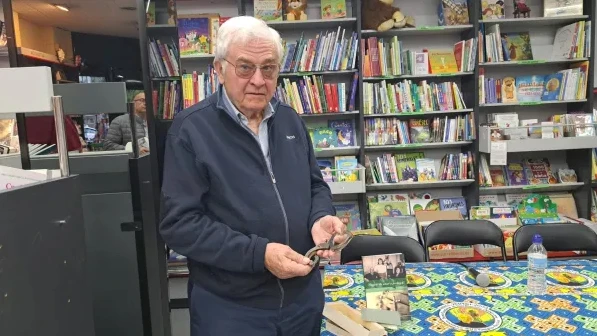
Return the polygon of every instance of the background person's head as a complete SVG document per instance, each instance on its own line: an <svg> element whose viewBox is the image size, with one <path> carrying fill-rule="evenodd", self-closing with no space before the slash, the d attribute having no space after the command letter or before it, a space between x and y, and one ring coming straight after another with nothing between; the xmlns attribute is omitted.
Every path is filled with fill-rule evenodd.
<svg viewBox="0 0 597 336"><path fill-rule="evenodd" d="M281 59L283 55L283 48L279 34L261 20L247 16L229 18L218 30L214 63L218 76L219 81L223 84L230 99L237 109L244 114L250 115L262 112L273 97L275 92ZM264 69L255 69L255 66L268 66Z"/></svg>
<svg viewBox="0 0 597 336"><path fill-rule="evenodd" d="M145 94L142 90L133 96L134 109L135 113L144 119L146 118L146 105Z"/></svg>

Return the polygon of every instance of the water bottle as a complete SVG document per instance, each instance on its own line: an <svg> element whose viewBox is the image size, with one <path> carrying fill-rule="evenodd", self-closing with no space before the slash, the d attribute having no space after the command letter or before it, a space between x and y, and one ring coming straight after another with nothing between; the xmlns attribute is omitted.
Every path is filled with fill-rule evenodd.
<svg viewBox="0 0 597 336"><path fill-rule="evenodd" d="M530 295L538 295L545 294L547 287L545 274L547 266L547 252L542 243L542 236L536 233L533 238L532 243L527 252L528 268L527 288Z"/></svg>

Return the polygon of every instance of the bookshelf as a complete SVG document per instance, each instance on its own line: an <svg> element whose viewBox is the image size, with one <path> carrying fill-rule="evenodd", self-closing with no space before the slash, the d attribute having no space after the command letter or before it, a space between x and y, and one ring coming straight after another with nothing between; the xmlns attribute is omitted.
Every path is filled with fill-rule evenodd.
<svg viewBox="0 0 597 336"><path fill-rule="evenodd" d="M479 93L480 78L499 78L523 75L543 75L570 68L580 62L588 62L587 88L595 87L593 53L569 59L554 59L550 57L557 29L579 21L594 21L595 1L585 0L582 15L543 17L543 0L526 0L531 12L530 18L512 18L512 1L505 1L505 19L482 19L480 1L470 1L468 5L469 23L438 27L437 0L395 0L394 4L405 14L415 17L416 28L391 29L385 32L361 29L361 0L346 1L347 18L322 21L319 1L310 0L307 9L309 20L269 22L287 42L297 41L303 33L305 38L313 38L322 31L334 31L339 27L349 32L357 32L357 40L375 38L389 43L396 36L403 50L415 51L441 49L453 50L455 43L487 34L490 27L499 25L501 33L529 32L533 58L529 60L490 62L480 60L475 52L475 61L466 69L446 73L414 74L406 72L365 75L365 62L359 49L355 69L332 71L286 72L280 74L280 83L316 76L330 83L350 83L352 76L358 73L357 88L358 98L353 109L338 113L302 114L302 118L308 126L327 124L330 120L347 119L354 121L356 138L355 145L342 148L317 148L316 155L319 159L345 155L356 155L360 165L365 166L367 156L371 159L387 154L398 155L421 152L425 158L433 159L436 172L441 170L441 162L446 155L473 157L470 169L475 176L462 176L458 179L423 182L384 182L367 181L364 193L334 195L340 200L357 200L363 224L368 222L367 197L384 193L429 193L435 198L464 197L468 208L479 204L479 197L486 195L520 194L534 192L570 192L574 197L580 217L589 218L591 194L591 148L597 147L594 137L576 138L510 140L507 153L509 163L529 157L549 159L552 169L571 168L577 172L578 183L487 187L479 185L479 170L481 155L491 155L490 144L486 130L478 125L487 123L489 113L517 112L520 119L537 119L544 122L552 115L573 112L593 113L594 98L590 89L585 95L562 100L506 103L481 100ZM368 123L375 121L409 122L414 119L435 119L469 120L468 137L425 143L368 144L366 131ZM461 105L427 109L386 111L381 114L372 112L367 92L382 85L398 88L404 83L422 85L421 83L445 83L450 89L454 83L459 91ZM178 14L207 13L218 13L222 16L253 15L253 0L224 0L216 4L208 1L177 1ZM148 38L176 41L177 27L167 22L166 0L156 2L156 25L146 27ZM214 56L207 54L190 58L182 57L178 59L181 74L194 71L205 72ZM166 130L171 121L162 118L155 120L161 130ZM180 79L176 76L151 80L153 86L162 82ZM595 45L594 25L590 35L592 50Z"/></svg>

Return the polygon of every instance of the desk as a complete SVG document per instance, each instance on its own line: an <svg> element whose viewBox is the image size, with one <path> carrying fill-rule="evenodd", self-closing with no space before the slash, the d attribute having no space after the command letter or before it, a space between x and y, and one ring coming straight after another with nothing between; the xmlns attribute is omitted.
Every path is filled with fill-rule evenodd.
<svg viewBox="0 0 597 336"><path fill-rule="evenodd" d="M400 330L389 335L476 335L491 336L514 335L597 335L597 262L588 260L571 260L567 261L549 261L547 274L548 290L547 295L531 296L526 294L526 261L488 262L467 264L490 275L493 284L486 288L476 287L463 266L449 263L429 263L407 264L407 273L410 305L412 320L403 323ZM324 286L326 302L341 300L358 309L364 305L364 278L360 264L359 265L326 266ZM321 335L333 335L325 329L324 318ZM335 276L335 284L330 284Z"/></svg>

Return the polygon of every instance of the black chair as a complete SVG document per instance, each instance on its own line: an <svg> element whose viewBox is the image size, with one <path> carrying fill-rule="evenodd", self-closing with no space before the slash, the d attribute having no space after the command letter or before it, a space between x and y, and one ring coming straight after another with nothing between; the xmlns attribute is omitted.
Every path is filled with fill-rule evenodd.
<svg viewBox="0 0 597 336"><path fill-rule="evenodd" d="M542 243L547 251L578 251L597 252L597 234L588 227L582 224L572 224L546 224L524 225L520 227L515 231L513 239L513 251L515 260L519 260L518 254L522 252L526 252L532 244L532 239L535 234L540 234L542 237Z"/></svg>
<svg viewBox="0 0 597 336"><path fill-rule="evenodd" d="M410 237L398 236L381 236L359 235L354 237L350 243L341 251L341 264L345 264L354 261L360 261L362 256L398 253L403 253L406 262L425 262L425 254L423 248L420 243Z"/></svg>
<svg viewBox="0 0 597 336"><path fill-rule="evenodd" d="M490 244L501 248L502 258L506 262L506 253L505 244L502 231L496 224L486 220L438 220L428 225L425 229L423 234L426 260L429 261L429 247L441 244L448 244L466 246L478 244Z"/></svg>

